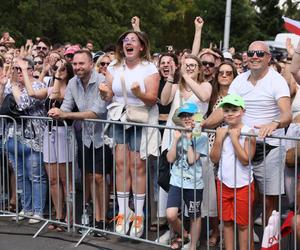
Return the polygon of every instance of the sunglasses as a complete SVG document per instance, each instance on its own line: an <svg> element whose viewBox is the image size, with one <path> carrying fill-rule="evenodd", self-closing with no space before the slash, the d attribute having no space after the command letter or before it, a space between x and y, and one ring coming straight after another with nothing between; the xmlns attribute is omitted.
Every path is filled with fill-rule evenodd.
<svg viewBox="0 0 300 250"><path fill-rule="evenodd" d="M178 117L183 118L192 117L194 114L193 113L183 112L179 114L178 113Z"/></svg>
<svg viewBox="0 0 300 250"><path fill-rule="evenodd" d="M34 61L34 65L38 65L36 64L42 65L44 63L41 61Z"/></svg>
<svg viewBox="0 0 300 250"><path fill-rule="evenodd" d="M224 76L224 73L226 77L229 77L233 75L233 71L219 71L218 75L220 76Z"/></svg>
<svg viewBox="0 0 300 250"><path fill-rule="evenodd" d="M186 69L190 69L193 70L199 65L197 64L186 64Z"/></svg>
<svg viewBox="0 0 300 250"><path fill-rule="evenodd" d="M15 67L17 66L11 68L13 69L11 70L16 71L20 71L21 72L22 71L21 67ZM28 67L27 70L32 70L32 68Z"/></svg>
<svg viewBox="0 0 300 250"><path fill-rule="evenodd" d="M102 67L107 66L109 66L110 63L104 62L100 62L100 64Z"/></svg>
<svg viewBox="0 0 300 250"><path fill-rule="evenodd" d="M46 47L37 46L36 49L39 50L47 51L49 49Z"/></svg>
<svg viewBox="0 0 300 250"><path fill-rule="evenodd" d="M73 59L74 55L75 54L66 54L65 57L68 58Z"/></svg>
<svg viewBox="0 0 300 250"><path fill-rule="evenodd" d="M6 53L8 51L4 50L0 50L0 53Z"/></svg>
<svg viewBox="0 0 300 250"><path fill-rule="evenodd" d="M250 50L248 51L247 52L247 56L249 57L253 57L254 55L255 53L256 55L256 56L261 58L263 57L267 54L269 54L268 52L261 50Z"/></svg>
<svg viewBox="0 0 300 250"><path fill-rule="evenodd" d="M134 43L138 41L135 39L134 39L125 38L121 41L126 44L127 43Z"/></svg>
<svg viewBox="0 0 300 250"><path fill-rule="evenodd" d="M207 67L208 66L212 68L215 67L215 63L212 62L202 61L202 65Z"/></svg>

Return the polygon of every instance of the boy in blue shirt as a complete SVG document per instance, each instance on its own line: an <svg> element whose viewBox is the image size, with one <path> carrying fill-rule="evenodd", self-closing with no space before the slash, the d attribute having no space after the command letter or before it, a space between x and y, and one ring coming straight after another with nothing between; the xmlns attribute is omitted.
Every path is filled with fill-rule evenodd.
<svg viewBox="0 0 300 250"><path fill-rule="evenodd" d="M208 138L206 133L203 133L197 137L192 135L192 131L181 131L175 130L173 139L167 155L168 162L172 164L170 183L170 187L168 195L167 208L167 216L170 226L177 234L181 236L174 239L171 244L171 249L181 249L181 247L189 242L189 236L187 231L183 229L183 235L181 235L182 232L181 227L182 223L178 217L178 211L181 207L182 197L187 207L189 216L191 220L191 225L190 229L191 239L189 249L195 249L200 235L201 225L201 207L203 187L202 170L202 164L199 156L207 156L208 146ZM198 106L194 103L186 103L179 108L178 116L180 117L182 124L185 129L193 129L195 124L193 116L198 110ZM181 241L183 236L184 242ZM180 196L183 192L183 197Z"/></svg>

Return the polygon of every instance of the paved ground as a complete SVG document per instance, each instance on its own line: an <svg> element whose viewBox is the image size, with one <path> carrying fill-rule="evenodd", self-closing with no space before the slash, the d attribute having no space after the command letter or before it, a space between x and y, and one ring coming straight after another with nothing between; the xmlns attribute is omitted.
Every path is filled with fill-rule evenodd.
<svg viewBox="0 0 300 250"><path fill-rule="evenodd" d="M27 221L16 223L7 218L0 218L0 249L3 250L42 250L46 250L65 249L63 250L73 249L80 238L80 235L76 233L72 233L62 232L64 233L50 232L44 229L38 237L34 239L32 238L39 228L39 225L29 225ZM140 243L114 236L109 236L109 239L105 239L88 236L76 249L81 250L81 249L90 250L96 249L107 250L150 249L154 250L167 249L164 247L155 246L145 243Z"/></svg>

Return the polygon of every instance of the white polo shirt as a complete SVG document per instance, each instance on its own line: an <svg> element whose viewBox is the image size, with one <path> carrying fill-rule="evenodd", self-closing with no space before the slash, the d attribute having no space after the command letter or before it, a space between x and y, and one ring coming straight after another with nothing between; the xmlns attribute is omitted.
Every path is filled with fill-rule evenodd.
<svg viewBox="0 0 300 250"><path fill-rule="evenodd" d="M268 72L263 78L258 81L255 86L248 80L251 72L250 70L237 76L234 80L230 86L229 90L229 94L237 94L244 98L246 110L242 122L255 130L256 134L259 130L254 128L254 125L261 125L269 123L276 119L280 119L280 111L277 102L282 97L289 97L290 93L288 85L285 79L277 72L273 69L269 68ZM267 138L265 141L271 145L278 146L280 141L277 139ZM284 130L285 129L281 128L274 131L273 134L275 136L284 136Z"/></svg>

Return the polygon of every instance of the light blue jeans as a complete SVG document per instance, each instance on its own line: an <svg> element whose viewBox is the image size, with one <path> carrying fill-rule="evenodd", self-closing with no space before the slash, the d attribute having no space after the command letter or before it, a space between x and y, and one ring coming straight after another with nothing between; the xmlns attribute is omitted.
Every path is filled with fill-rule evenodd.
<svg viewBox="0 0 300 250"><path fill-rule="evenodd" d="M14 146L14 139L10 137L7 143L9 160L10 160L13 166L15 173L17 169L17 180L18 190L21 191L21 202L24 212L33 212L34 214L43 215L43 212L45 205L47 189L47 182L45 170L43 163L42 153L33 150L28 146L17 141L17 168L15 158L16 156Z"/></svg>

